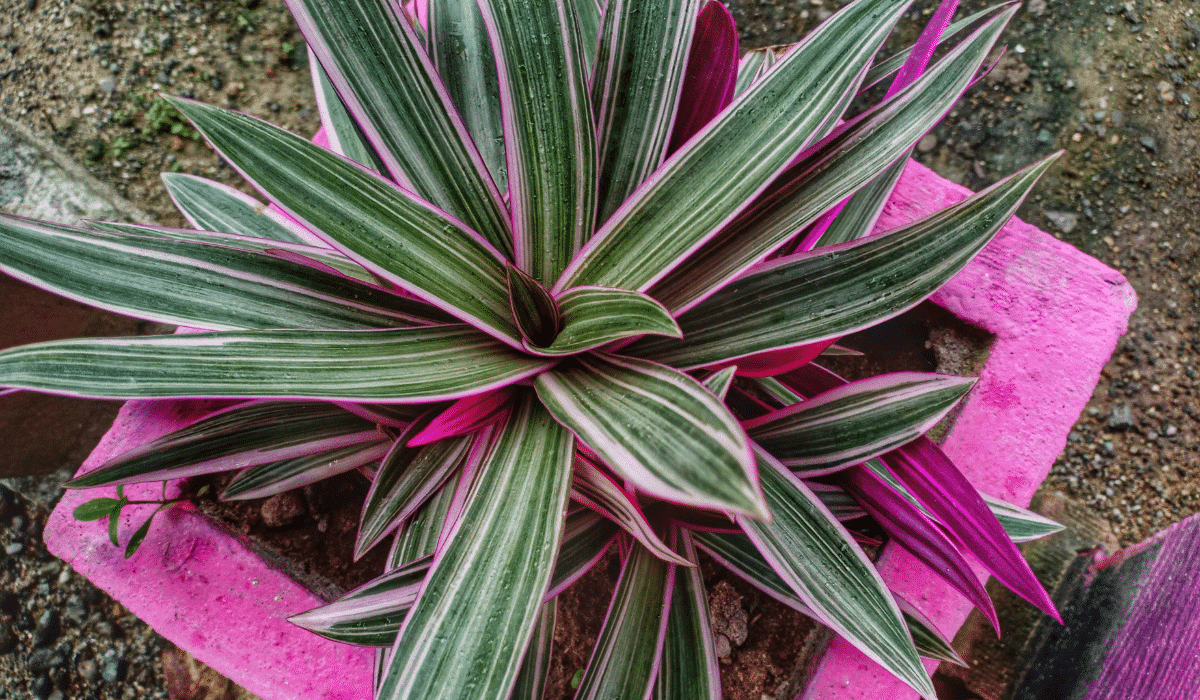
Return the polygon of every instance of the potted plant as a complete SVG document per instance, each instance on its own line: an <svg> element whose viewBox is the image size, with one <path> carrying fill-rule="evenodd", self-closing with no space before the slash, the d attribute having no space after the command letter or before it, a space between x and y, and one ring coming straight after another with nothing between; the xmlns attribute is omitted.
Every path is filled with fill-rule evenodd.
<svg viewBox="0 0 1200 700"><path fill-rule="evenodd" d="M278 651L270 665L280 696L354 697L368 693L367 654L342 646L300 675L291 667L307 633L282 631L282 615L317 602L185 509L168 509L169 535L130 517L134 500L156 513L178 495L139 484L237 468L226 496L275 493L361 466L374 474L360 528L360 552L393 538L387 574L337 602L294 619L328 637L382 646L374 684L377 697L540 697L556 593L586 570L615 539L621 548L622 576L579 696L716 697L720 694L695 550L702 547L762 589L817 618L917 693L934 694L919 656L954 657L934 623L890 589L838 518L868 514L986 613L991 608L963 550L1033 603L1055 613L996 516L1043 533L1051 527L1019 509L984 501L925 432L942 419L975 382L955 376L905 373L846 383L809 362L841 336L910 309L954 277L1002 228L1049 160L884 235L869 236L910 149L973 80L1014 7L982 12L953 27L949 52L925 70L954 6L946 2L912 51L871 68L871 59L907 6L896 0L856 0L786 53L758 52L738 64L730 19L717 3L553 3L433 2L424 25L384 1L337 8L299 0L290 4L312 50L324 132L316 145L246 116L171 97L171 103L270 201L270 208L212 182L175 175L166 184L197 231L98 223L86 230L15 219L0 220L0 268L51 290L113 310L206 331L154 338L59 341L0 352L0 387L133 400L71 487L118 487L110 497L64 499L74 514L132 534L124 550L96 544L97 523L68 523L63 505L47 531L57 551L132 575L143 569L166 574L132 608L153 624L181 614L176 601L220 590L221 630L194 616L179 642L246 657L207 638L246 637ZM839 123L856 92L896 73L882 103ZM265 606L276 619L263 628L240 614Z"/></svg>

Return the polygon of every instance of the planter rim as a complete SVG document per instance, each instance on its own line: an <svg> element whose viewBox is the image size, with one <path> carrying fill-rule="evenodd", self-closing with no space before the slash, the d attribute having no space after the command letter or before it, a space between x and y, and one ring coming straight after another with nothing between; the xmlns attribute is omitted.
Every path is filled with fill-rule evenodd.
<svg viewBox="0 0 1200 700"><path fill-rule="evenodd" d="M1025 507L1065 444L1067 434L1084 407L1137 302L1134 292L1120 273L1014 217L976 259L931 299L963 320L996 336L987 362L942 446L971 482L984 492ZM373 650L330 641L288 623L285 618L326 602L260 556L248 539L212 522L186 505L161 514L137 553L129 559L108 541L103 522L76 522L70 513L97 491L66 491L43 531L48 548L170 640L264 700L365 700L371 697ZM796 700L915 700L917 694L843 641L835 637ZM971 605L902 550L889 546L876 564L885 580L951 636L966 618ZM203 411L195 401L131 401L122 408L112 428L80 468L80 475L97 467L110 456L198 418ZM888 230L965 198L970 192L910 160L876 230ZM119 526L124 538L148 515L152 505L126 509ZM131 498L157 496L154 483L127 486ZM243 651L247 640L255 644L253 656ZM937 662L925 662L931 673Z"/></svg>

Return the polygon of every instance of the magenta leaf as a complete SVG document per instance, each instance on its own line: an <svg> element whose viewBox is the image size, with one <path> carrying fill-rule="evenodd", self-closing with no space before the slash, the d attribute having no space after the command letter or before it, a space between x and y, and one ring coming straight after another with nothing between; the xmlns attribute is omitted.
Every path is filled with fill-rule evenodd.
<svg viewBox="0 0 1200 700"><path fill-rule="evenodd" d="M955 544L911 502L867 468L860 465L842 471L838 476L839 482L878 523L903 547L919 559L958 591L983 613L995 630L999 633L999 625L994 607L984 588Z"/></svg>
<svg viewBox="0 0 1200 700"><path fill-rule="evenodd" d="M738 39L734 20L722 3L710 0L702 9L698 16L682 87L675 124L671 137L668 154L677 150L732 101L736 84L739 56Z"/></svg>
<svg viewBox="0 0 1200 700"><path fill-rule="evenodd" d="M432 443L443 438L466 434L495 421L501 417L501 410L506 406L512 394L510 387L502 388L466 397L455 402L407 442L411 448Z"/></svg>
<svg viewBox="0 0 1200 700"><path fill-rule="evenodd" d="M999 522L980 495L936 444L927 438L921 437L883 456L882 460L892 474L931 512L948 527L950 533L959 539L963 549L971 551L987 570L1012 591L1061 623L1061 618L1049 596Z"/></svg>

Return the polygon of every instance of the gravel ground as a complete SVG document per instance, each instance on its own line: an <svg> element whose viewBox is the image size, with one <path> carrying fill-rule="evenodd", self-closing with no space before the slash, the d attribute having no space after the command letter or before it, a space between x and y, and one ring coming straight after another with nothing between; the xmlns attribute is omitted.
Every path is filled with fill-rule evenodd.
<svg viewBox="0 0 1200 700"><path fill-rule="evenodd" d="M1090 505L1110 522L1123 544L1133 543L1193 513L1200 495L1200 406L1195 401L1200 360L1197 145L1200 98L1200 7L1181 0L1031 0L1005 33L1009 51L992 73L917 147L917 157L945 176L976 190L1057 148L1068 154L1043 181L1019 215L1127 274L1142 303L1046 484ZM238 185L231 170L191 138L192 132L154 98L158 89L244 110L306 135L318 128L302 41L279 0L78 0L0 0L0 113L49 137L166 224L181 224L157 178L158 171L179 169ZM39 533L51 495L31 502L0 491L0 697L76 698L163 697L167 692L160 659L166 643L44 551ZM788 42L830 13L836 0L743 1L732 4L746 47ZM919 2L910 13L913 19L929 13L932 2ZM7 482L21 491L29 482Z"/></svg>

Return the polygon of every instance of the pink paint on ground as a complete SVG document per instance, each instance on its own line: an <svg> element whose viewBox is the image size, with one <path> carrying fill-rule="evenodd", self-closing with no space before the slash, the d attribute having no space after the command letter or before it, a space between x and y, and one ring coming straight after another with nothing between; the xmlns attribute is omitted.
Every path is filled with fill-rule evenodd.
<svg viewBox="0 0 1200 700"><path fill-rule="evenodd" d="M1025 223L1013 219L984 252L933 298L939 305L997 336L989 359L943 447L971 482L985 492L1025 506L1065 444L1065 436L1083 408L1135 305L1135 294L1120 274ZM49 519L44 535L49 548L169 639L265 700L346 700L370 697L372 651L325 640L286 622L286 617L321 604L322 600L256 554L245 539L182 507L160 515L138 553L128 560L108 542L104 521L76 523L70 512L81 503L104 493L69 491ZM846 643L835 639L801 698L905 700L917 695ZM878 565L883 577L949 634L959 628L971 606L903 550L888 547ZM79 473L89 472L111 456L197 419L205 412L194 402L142 402L129 402ZM877 226L887 230L967 197L967 190L942 180L921 165L910 162ZM122 543L149 512L129 509L121 524ZM128 487L132 498L156 497L157 484Z"/></svg>
<svg viewBox="0 0 1200 700"><path fill-rule="evenodd" d="M286 618L326 602L262 559L245 538L215 524L186 505L159 514L138 552L125 560L123 544L154 507L146 505L126 508L120 523L120 547L114 547L106 536L106 521L76 522L70 513L83 502L102 495L115 496L115 489L68 490L50 517L43 536L50 551L115 598L168 639L265 700L365 700L371 697L372 650L326 640L287 622ZM78 472L87 473L115 454L195 421L213 409L214 404L191 401L136 401L125 404L108 433ZM160 483L128 485L125 493L134 500L159 498Z"/></svg>
<svg viewBox="0 0 1200 700"><path fill-rule="evenodd" d="M1026 507L1064 446L1069 430L1082 412L1137 303L1135 294L1123 275L1015 217L978 257L932 298L964 321L994 334L995 340L984 370L941 447L980 491ZM915 700L919 695L841 639L835 639L819 664L812 681L796 700ZM951 636L964 621L972 606L902 549L889 545L876 565L885 581ZM917 162L909 163L875 230L886 231L969 197L969 190L947 182ZM932 674L938 664L927 660L926 667ZM976 564L976 573L984 579L987 573Z"/></svg>

